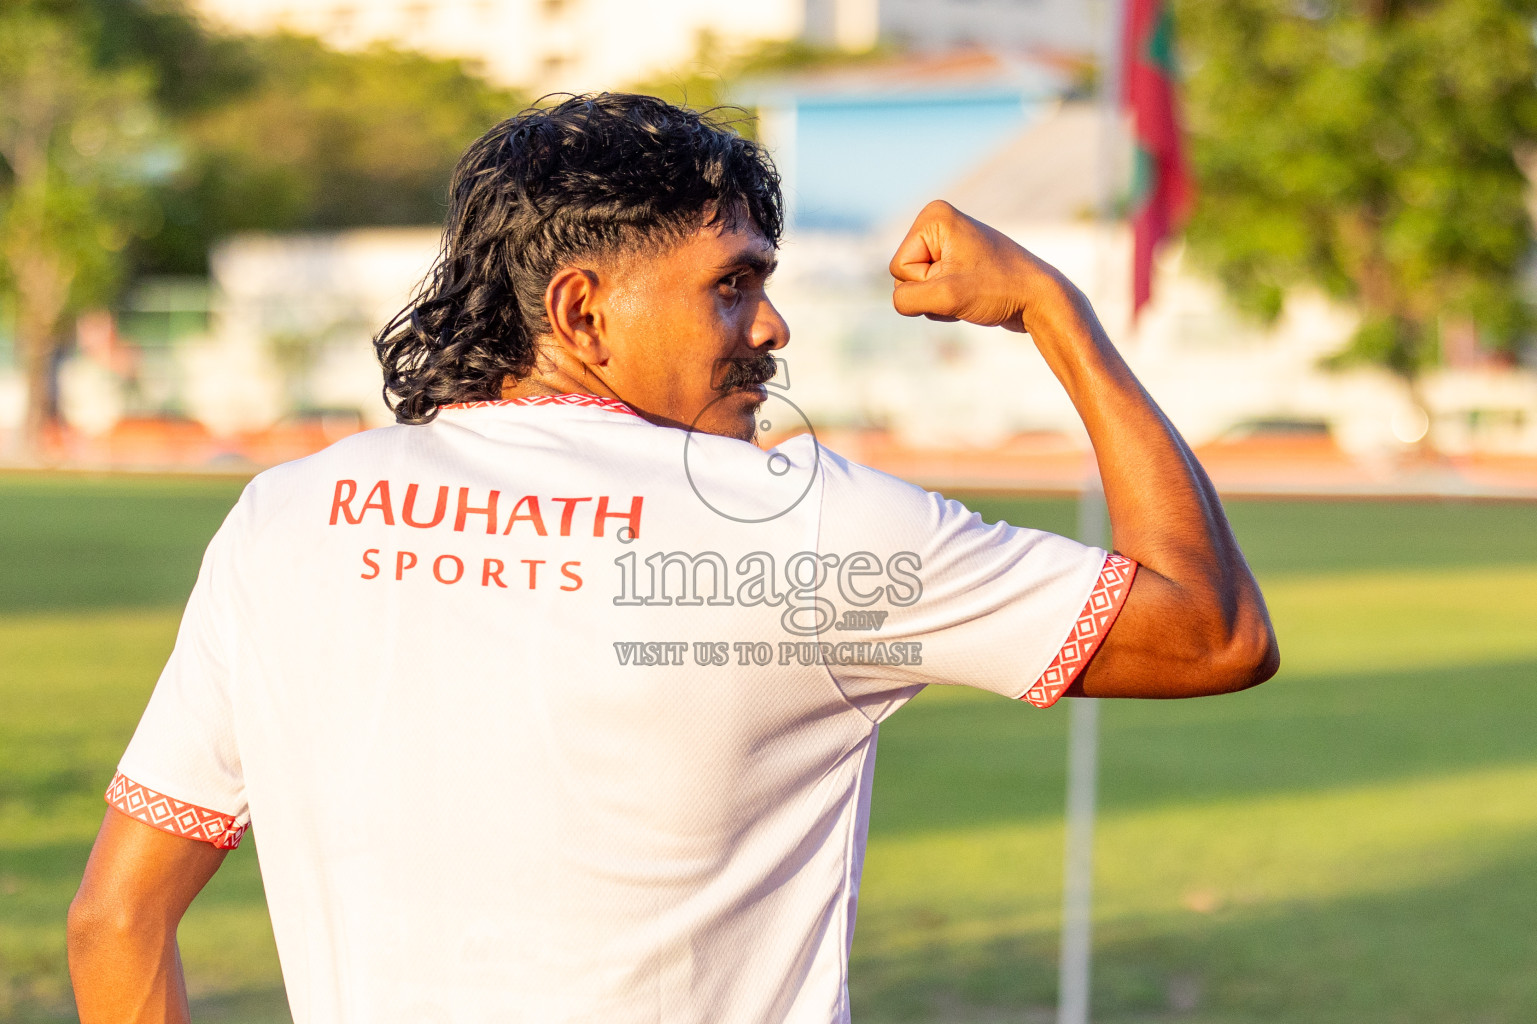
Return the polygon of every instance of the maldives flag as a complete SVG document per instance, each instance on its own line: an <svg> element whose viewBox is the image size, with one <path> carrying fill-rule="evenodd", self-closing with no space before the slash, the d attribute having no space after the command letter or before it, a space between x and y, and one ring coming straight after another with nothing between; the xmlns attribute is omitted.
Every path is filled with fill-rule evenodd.
<svg viewBox="0 0 1537 1024"><path fill-rule="evenodd" d="M1157 245L1181 227L1193 199L1193 186L1184 154L1176 88L1172 13L1166 0L1126 0L1122 47L1123 103L1132 115L1134 142L1133 177L1130 208L1134 234L1133 319L1151 297L1152 261Z"/></svg>

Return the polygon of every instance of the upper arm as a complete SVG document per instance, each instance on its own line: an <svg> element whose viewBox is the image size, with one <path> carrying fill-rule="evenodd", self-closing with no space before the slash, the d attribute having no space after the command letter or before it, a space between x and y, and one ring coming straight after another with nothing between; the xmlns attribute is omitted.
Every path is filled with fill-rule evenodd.
<svg viewBox="0 0 1537 1024"><path fill-rule="evenodd" d="M191 902L217 870L229 851L205 841L190 839L138 821L109 806L91 852L80 888L70 909L71 933L77 935L83 930L98 929L117 931L132 927L157 926L172 932Z"/></svg>
<svg viewBox="0 0 1537 1024"><path fill-rule="evenodd" d="M185 611L175 645L105 796L110 806L147 826L228 849L237 845L250 819L237 735L233 678L231 633L241 622L231 598L239 575L231 559L231 529L228 521L210 544Z"/></svg>
<svg viewBox="0 0 1537 1024"><path fill-rule="evenodd" d="M209 545L182 619L174 648L105 797L108 807L70 916L72 937L80 938L82 926L89 933L174 926L187 906L244 833L249 819L231 704L227 630L234 617L227 602L235 573L230 564L233 512Z"/></svg>
<svg viewBox="0 0 1537 1024"><path fill-rule="evenodd" d="M1231 608L1214 613L1210 602L1192 594L1169 579L1143 566L1137 573L1114 626L1107 632L1094 656L1066 693L1070 696L1170 698L1201 696L1234 691L1263 682L1279 669L1279 656L1272 628L1258 589L1241 595Z"/></svg>
<svg viewBox="0 0 1537 1024"><path fill-rule="evenodd" d="M850 635L842 622L834 622L822 636L832 643L832 675L847 696L883 717L917 685L960 684L1047 706L1059 696L1115 617L1134 568L1126 559L1107 558L1105 551L1041 531L987 522L963 505L868 469L830 457L824 460L825 486L820 544L824 557L871 554L888 568L898 565L907 581L905 594L892 587L869 607L883 615L871 633ZM901 659L861 661L857 644L901 644ZM848 597L830 572L825 592L834 604Z"/></svg>

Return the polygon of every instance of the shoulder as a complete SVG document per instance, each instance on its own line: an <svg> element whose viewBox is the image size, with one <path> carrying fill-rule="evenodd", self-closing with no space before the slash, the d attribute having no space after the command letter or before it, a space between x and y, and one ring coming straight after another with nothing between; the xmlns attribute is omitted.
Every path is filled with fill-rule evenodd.
<svg viewBox="0 0 1537 1024"><path fill-rule="evenodd" d="M885 545L949 556L958 560L985 559L998 555L1014 558L1027 552L1038 559L1045 554L1074 561L1090 550L1076 541L1038 529L1004 521L989 522L962 502L843 457L822 446L819 455L823 485L821 534L829 543Z"/></svg>
<svg viewBox="0 0 1537 1024"><path fill-rule="evenodd" d="M328 500L334 491L348 480L354 485L375 470L383 471L429 439L434 427L396 424L362 431L342 439L311 455L274 466L259 473L249 482L230 517L256 529L295 510L296 506L310 507L316 500Z"/></svg>
<svg viewBox="0 0 1537 1024"><path fill-rule="evenodd" d="M975 515L960 503L895 476L851 460L808 438L802 443L810 456L816 459L823 482L823 516L846 516L858 519L903 521L918 530L937 528L942 521L958 517L969 518ZM798 436L789 443L802 441Z"/></svg>

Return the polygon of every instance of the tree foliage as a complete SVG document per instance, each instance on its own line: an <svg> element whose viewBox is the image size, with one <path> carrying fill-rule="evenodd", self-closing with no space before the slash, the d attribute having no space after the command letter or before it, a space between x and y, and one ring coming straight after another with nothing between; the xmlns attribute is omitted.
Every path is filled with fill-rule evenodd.
<svg viewBox="0 0 1537 1024"><path fill-rule="evenodd" d="M143 263L154 269L199 272L210 241L235 231L330 229L353 226L440 223L446 208L447 184L454 164L466 146L493 124L525 106L525 96L489 85L461 61L439 59L380 46L358 53L337 52L306 36L279 35L245 39L245 57L258 69L253 83L232 98L177 119L185 154L184 165L158 196L164 207L165 229L143 249Z"/></svg>
<svg viewBox="0 0 1537 1024"><path fill-rule="evenodd" d="M120 282L143 273L204 273L209 246L234 231L328 229L362 225L435 223L442 219L450 170L465 146L492 124L524 107L525 97L488 84L468 65L379 46L357 54L331 50L317 40L292 35L244 36L214 32L190 13L183 0L9 0L0 6L0 291L14 309L19 353L28 377L28 436L33 445L58 414L53 377L73 313L111 301Z"/></svg>
<svg viewBox="0 0 1537 1024"><path fill-rule="evenodd" d="M15 311L16 340L28 380L27 441L33 445L57 416L51 373L57 353L65 343L69 314L106 299L116 282L130 234L144 227L146 207L143 185L153 164L153 116L146 77L131 70L101 70L67 24L29 7L17 4L0 15L0 246L0 285Z"/></svg>
<svg viewBox="0 0 1537 1024"><path fill-rule="evenodd" d="M766 40L732 50L710 31L701 31L696 40L694 57L682 67L629 84L629 90L700 109L733 104L734 91L758 78L770 78L788 73L804 72L878 62L889 57L891 51L881 48L853 52L799 40ZM751 120L745 120L737 128L750 136L755 128Z"/></svg>
<svg viewBox="0 0 1537 1024"><path fill-rule="evenodd" d="M1363 324L1342 358L1383 365L1411 381L1439 358L1438 328L1449 316L1472 320L1484 345L1510 351L1529 324L1520 278L1533 242L1525 200L1529 185L1517 159L1537 145L1537 57L1531 0L1182 0L1178 9L1187 80L1187 118L1201 194L1187 235L1194 255L1215 271L1241 306L1270 319L1279 314L1286 289L1306 282L1358 305Z"/></svg>
<svg viewBox="0 0 1537 1024"><path fill-rule="evenodd" d="M130 70L147 77L155 103L175 141L174 160L151 188L156 229L130 249L133 273L204 273L208 248L219 237L242 230L322 230L364 225L437 223L445 210L447 181L459 153L488 127L526 105L526 96L488 84L468 62L424 56L380 45L361 52L337 51L312 38L294 35L241 35L217 31L196 18L183 0L32 0L33 5L69 27L96 66L109 73Z"/></svg>
<svg viewBox="0 0 1537 1024"><path fill-rule="evenodd" d="M106 71L133 69L148 75L157 107L172 118L226 101L255 84L259 71L253 52L243 37L209 31L180 0L29 0L35 9L67 25L91 55L93 64Z"/></svg>

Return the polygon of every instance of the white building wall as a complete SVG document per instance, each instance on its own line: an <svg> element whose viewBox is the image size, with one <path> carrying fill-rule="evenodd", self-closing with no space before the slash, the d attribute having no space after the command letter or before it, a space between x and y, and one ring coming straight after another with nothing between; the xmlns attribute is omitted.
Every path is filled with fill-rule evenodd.
<svg viewBox="0 0 1537 1024"><path fill-rule="evenodd" d="M1069 53L1097 52L1102 30L1098 27L1096 6L1109 10L1109 0L879 0L879 31L882 37L914 47L935 49L959 46L975 46L1053 50Z"/></svg>
<svg viewBox="0 0 1537 1024"><path fill-rule="evenodd" d="M477 60L493 80L539 92L611 89L683 67L697 55L701 33L710 32L725 49L743 48L759 41L801 38L854 51L866 50L882 39L927 50L959 46L1091 52L1098 39L1092 0L648 0L642 4L633 0L193 0L194 6L212 20L243 31L263 32L281 29L315 35L340 48L358 48L380 40L442 56Z"/></svg>
<svg viewBox="0 0 1537 1024"><path fill-rule="evenodd" d="M467 58L479 62L492 80L541 92L611 89L685 65L697 52L701 33L710 32L726 47L741 47L759 40L796 39L805 28L806 0L646 0L402 0L195 0L196 6L211 20L249 32L283 29L315 35L340 48L357 48L380 40L438 55Z"/></svg>
<svg viewBox="0 0 1537 1024"><path fill-rule="evenodd" d="M1188 440L1198 445L1259 419L1325 420L1344 451L1364 460L1386 459L1403 452L1415 409L1402 382L1378 369L1326 370L1320 361L1346 344L1357 323L1350 310L1303 291L1291 296L1281 321L1267 330L1234 313L1214 283L1185 269L1177 247L1160 264L1154 300L1130 326L1130 236L1124 227L1107 232L1090 222L996 225L1082 286L1129 364ZM1073 407L1028 338L1000 330L901 318L892 310L886 264L902 232L894 228L870 238L809 234L788 238L771 294L792 326L792 343L783 354L793 370L791 395L818 424L884 426L915 447L989 447L1014 434L1047 429L1086 440ZM1525 369L1441 369L1426 375L1424 391L1433 413L1431 439L1442 451L1537 454L1537 374Z"/></svg>
<svg viewBox="0 0 1537 1024"><path fill-rule="evenodd" d="M990 447L1018 433L1053 430L1085 441L1076 413L1028 337L993 329L899 317L891 307L887 262L903 230L894 226L869 236L803 233L787 237L769 294L791 326L792 342L781 354L790 370L787 396L819 426L883 426L918 448ZM1154 299L1133 331L1129 324L1129 236L1123 228L1107 233L1090 222L998 225L1083 287L1135 372L1192 444L1208 443L1246 421L1267 418L1327 421L1344 450L1368 461L1404 452L1403 423L1413 410L1401 381L1371 368L1339 372L1322 369L1319 360L1342 346L1356 325L1350 311L1304 292L1291 296L1283 320L1267 331L1231 312L1213 283L1185 270L1177 248L1161 264ZM188 412L223 434L267 426L300 405L360 410L370 425L389 422L370 339L408 300L438 251L436 228L355 231L323 236L243 236L223 244L212 261L217 295L212 335L183 351L181 373ZM1444 369L1427 375L1424 390L1434 415L1431 438L1442 451L1537 455L1537 375L1528 370ZM287 377L274 357L273 337L308 332L316 357L301 383Z"/></svg>
<svg viewBox="0 0 1537 1024"><path fill-rule="evenodd" d="M382 377L372 349L372 337L407 304L437 255L441 235L437 228L369 229L314 235L244 235L227 240L216 249L210 261L214 290L213 327L208 338L182 349L183 399L189 413L220 435L266 427L298 407L357 409L368 426L392 422L381 396ZM301 373L283 364L279 348L306 347L309 356Z"/></svg>

